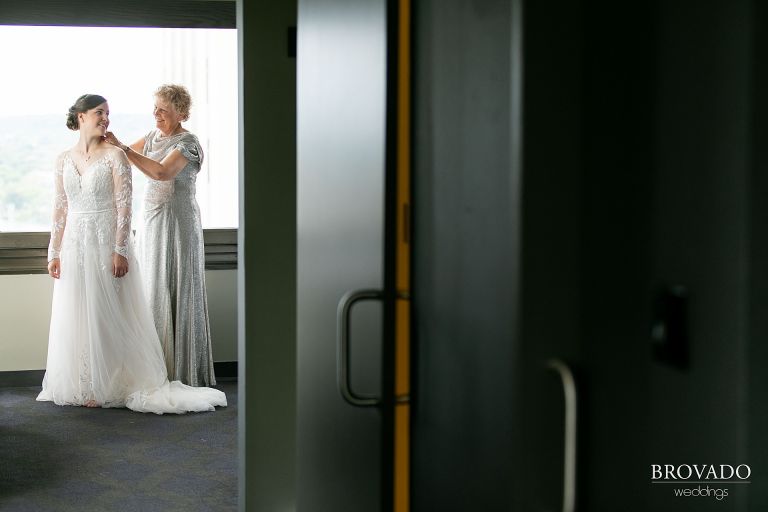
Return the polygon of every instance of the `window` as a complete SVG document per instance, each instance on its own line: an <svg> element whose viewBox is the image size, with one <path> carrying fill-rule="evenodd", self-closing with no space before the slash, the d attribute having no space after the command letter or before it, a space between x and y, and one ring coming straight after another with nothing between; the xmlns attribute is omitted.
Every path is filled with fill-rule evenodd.
<svg viewBox="0 0 768 512"><path fill-rule="evenodd" d="M6 70L0 86L0 212L0 232L44 232L50 229L53 166L56 156L77 141L78 134L67 129L64 123L66 111L79 95L87 92L105 95L110 105L111 129L126 143L133 143L154 127L152 112L154 89L162 83L181 83L189 89L193 99L191 117L185 126L199 137L205 153L204 165L198 178L197 196L205 228L236 228L238 221L237 37L235 29L0 26L0 48L24 48L23 52L0 52L0 69ZM134 171L135 207L140 203L146 178ZM89 54L88 61L80 58Z"/></svg>

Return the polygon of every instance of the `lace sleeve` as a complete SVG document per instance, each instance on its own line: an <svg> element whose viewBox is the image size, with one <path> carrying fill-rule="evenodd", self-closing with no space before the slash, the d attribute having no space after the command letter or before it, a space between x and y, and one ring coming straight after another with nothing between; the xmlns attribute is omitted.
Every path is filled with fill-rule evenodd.
<svg viewBox="0 0 768 512"><path fill-rule="evenodd" d="M63 154L57 158L54 173L54 195L51 233L48 251L48 261L55 259L60 257L61 246L65 227L68 208L68 202L63 183Z"/></svg>
<svg viewBox="0 0 768 512"><path fill-rule="evenodd" d="M114 252L128 258L128 246L131 232L132 200L132 177L130 164L123 152L120 152L113 161L114 197L115 207L117 212L116 221L115 243Z"/></svg>

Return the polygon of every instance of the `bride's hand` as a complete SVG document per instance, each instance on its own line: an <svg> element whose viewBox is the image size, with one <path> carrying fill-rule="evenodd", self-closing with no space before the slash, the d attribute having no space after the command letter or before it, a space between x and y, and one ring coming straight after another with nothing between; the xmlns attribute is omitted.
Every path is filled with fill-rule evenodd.
<svg viewBox="0 0 768 512"><path fill-rule="evenodd" d="M60 278L60 258L53 258L48 264L48 272L50 276L56 279Z"/></svg>
<svg viewBox="0 0 768 512"><path fill-rule="evenodd" d="M119 278L123 277L128 271L128 260L123 256L113 252L112 259L112 272L114 277Z"/></svg>

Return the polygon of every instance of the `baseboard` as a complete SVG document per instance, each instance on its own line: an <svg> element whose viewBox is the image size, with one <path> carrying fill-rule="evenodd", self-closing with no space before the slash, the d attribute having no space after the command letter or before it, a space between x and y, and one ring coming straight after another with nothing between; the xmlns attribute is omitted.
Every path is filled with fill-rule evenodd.
<svg viewBox="0 0 768 512"><path fill-rule="evenodd" d="M45 370L24 370L20 371L0 371L0 388L9 387L25 387L40 386L44 376ZM214 362L214 369L217 381L227 382L236 381L238 374L238 365L236 361L226 361L224 362Z"/></svg>
<svg viewBox="0 0 768 512"><path fill-rule="evenodd" d="M22 371L4 371L0 372L0 387L22 387L41 386L45 370L24 370Z"/></svg>
<svg viewBox="0 0 768 512"><path fill-rule="evenodd" d="M238 365L237 361L223 361L219 362L214 362L214 370L217 381L236 381L238 377Z"/></svg>

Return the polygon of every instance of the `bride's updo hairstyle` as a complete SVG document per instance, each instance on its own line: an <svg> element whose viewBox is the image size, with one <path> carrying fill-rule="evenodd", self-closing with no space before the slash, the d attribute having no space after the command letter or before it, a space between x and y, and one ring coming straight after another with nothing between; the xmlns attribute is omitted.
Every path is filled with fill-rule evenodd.
<svg viewBox="0 0 768 512"><path fill-rule="evenodd" d="M104 97L94 94L84 94L78 98L74 104L69 109L66 121L66 126L71 130L75 131L79 130L79 125L78 114L87 112L87 111L96 107L107 101Z"/></svg>
<svg viewBox="0 0 768 512"><path fill-rule="evenodd" d="M173 105L183 122L189 119L192 102L191 96L186 88L182 85L170 84L164 84L157 88L157 89L153 95Z"/></svg>

